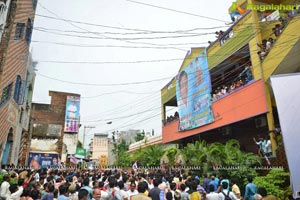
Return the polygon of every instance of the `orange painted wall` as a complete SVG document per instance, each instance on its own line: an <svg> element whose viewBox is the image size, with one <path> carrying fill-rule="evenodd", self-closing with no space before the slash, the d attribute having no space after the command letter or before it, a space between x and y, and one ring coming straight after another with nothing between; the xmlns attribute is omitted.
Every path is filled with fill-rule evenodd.
<svg viewBox="0 0 300 200"><path fill-rule="evenodd" d="M215 119L213 123L194 129L182 132L178 132L178 121L172 123L167 125L162 128L162 138L163 143L167 143L196 134L200 133L216 128L220 127L239 121L267 112L267 107L264 88L263 82L262 80L258 80L249 84L238 89L232 93L214 102L212 106Z"/></svg>

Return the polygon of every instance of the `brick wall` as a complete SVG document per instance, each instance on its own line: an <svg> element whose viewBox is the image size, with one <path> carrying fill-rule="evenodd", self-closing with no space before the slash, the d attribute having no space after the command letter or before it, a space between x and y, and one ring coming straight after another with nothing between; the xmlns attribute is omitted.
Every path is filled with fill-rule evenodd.
<svg viewBox="0 0 300 200"><path fill-rule="evenodd" d="M51 103L49 104L43 104L33 103L30 118L30 124L29 134L32 135L32 128L31 128L33 124L53 124L60 125L62 126L61 135L58 139L58 145L57 154L58 152L61 158L62 153L63 143L64 129L63 131L65 119L65 113L67 96L80 96L80 95L72 93L59 92L53 91L49 91L49 96L51 96ZM24 155L28 156L27 155L27 154L30 150L30 140L24 142L24 145L28 148L24 148L23 156ZM23 159L23 160L22 164L26 164L26 159ZM33 136L29 136L30 139ZM47 138L47 136L46 136L42 138Z"/></svg>
<svg viewBox="0 0 300 200"><path fill-rule="evenodd" d="M13 83L13 86L11 92L10 100L0 107L0 144L2 144L2 148L0 150L0 163L2 158L2 153L5 145L8 132L12 126L14 133L14 141L19 140L22 133L22 128L18 128L22 126L18 119L17 123L12 123L7 120L12 113L11 110L15 110L17 114L16 118L19 119L20 115L20 107L25 105L19 105L14 101L13 97L15 86L16 78L18 75L24 80L26 79L27 63L29 52L29 46L26 42L25 38L26 34L26 27L28 18L30 18L33 23L34 19L35 11L32 5L32 0L12 0L10 6L10 10L8 14L7 20L7 24L5 27L5 32L1 41L0 46L0 96L4 88L11 83ZM23 37L19 40L14 39L15 35L16 25L18 23L25 23L25 29L24 27ZM21 143L18 141L14 143L12 151L9 157L11 162L17 163L17 159L15 155L19 154L15 152L20 150L20 147L15 145ZM14 108L9 109L8 110L9 106Z"/></svg>

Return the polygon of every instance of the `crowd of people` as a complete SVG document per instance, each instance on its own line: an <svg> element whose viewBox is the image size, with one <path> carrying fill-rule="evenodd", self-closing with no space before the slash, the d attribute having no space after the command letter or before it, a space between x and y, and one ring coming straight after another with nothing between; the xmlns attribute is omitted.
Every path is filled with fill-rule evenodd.
<svg viewBox="0 0 300 200"><path fill-rule="evenodd" d="M275 37L275 39L274 39L271 37L267 39L263 39L262 42L262 44L258 44L261 50L256 53L260 56L260 60L264 60L264 59L268 54L272 47L275 41L279 36L282 32L283 30L286 26L288 22L288 19L284 17L280 17L279 20L281 24L274 24L276 25L272 28L272 32L270 36L274 35Z"/></svg>
<svg viewBox="0 0 300 200"><path fill-rule="evenodd" d="M243 197L235 180L230 180L225 176L218 177L214 173L210 178L203 176L201 180L197 175L191 175L191 173L182 173L184 170L170 171L169 174L166 170L158 169L148 169L148 171L136 169L136 170L130 168L126 170L117 169L111 170L82 170L78 169L74 170L57 169L21 170L10 170L4 175L0 190L0 196L1 200L57 200L138 200L230 200L244 199L247 200L259 200L268 196L264 188L258 189L252 182L252 177L248 176L248 183L245 187L245 193ZM10 178L16 180L16 184L11 184ZM277 198L269 194L269 199L275 199Z"/></svg>
<svg viewBox="0 0 300 200"><path fill-rule="evenodd" d="M263 39L262 42L262 44L258 44L258 46L259 46L261 50L259 51L258 52L258 53L260 60L264 60L264 59L268 54L273 45L274 41L273 38L270 37L267 41L267 39ZM277 35L277 30L275 30L275 31Z"/></svg>
<svg viewBox="0 0 300 200"><path fill-rule="evenodd" d="M216 38L217 38L221 45L226 42L226 39L227 41L230 37L230 36L229 34L225 34L225 32L221 30L220 31L216 31L215 34L216 34ZM208 41L209 45L210 45L213 43L210 41Z"/></svg>
<svg viewBox="0 0 300 200"><path fill-rule="evenodd" d="M163 124L164 126L170 123L179 119L179 113L176 111L174 114L174 115L167 116L166 120L163 120Z"/></svg>
<svg viewBox="0 0 300 200"><path fill-rule="evenodd" d="M244 70L240 73L238 77L229 84L227 85L225 84L221 86L216 88L212 93L212 100L215 101L239 88L250 82L252 80L253 80L252 72L251 71L250 66L246 66Z"/></svg>

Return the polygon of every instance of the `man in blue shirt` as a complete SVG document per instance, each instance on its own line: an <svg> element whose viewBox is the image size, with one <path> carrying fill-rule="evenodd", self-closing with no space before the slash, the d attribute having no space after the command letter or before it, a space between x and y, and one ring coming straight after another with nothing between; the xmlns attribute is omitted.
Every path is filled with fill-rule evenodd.
<svg viewBox="0 0 300 200"><path fill-rule="evenodd" d="M218 183L215 179L215 176L211 176L211 182L210 180L209 185L213 185L214 187L214 191L216 192L218 188Z"/></svg>
<svg viewBox="0 0 300 200"><path fill-rule="evenodd" d="M248 183L245 188L245 192L244 199L247 200L254 200L254 196L257 192L257 187L256 185L252 183L253 180L252 176L249 176L247 177Z"/></svg>
<svg viewBox="0 0 300 200"><path fill-rule="evenodd" d="M93 189L90 187L89 186L89 178L85 178L83 181L83 185L85 185L80 189L84 189L88 191L88 195L87 200L92 200Z"/></svg>

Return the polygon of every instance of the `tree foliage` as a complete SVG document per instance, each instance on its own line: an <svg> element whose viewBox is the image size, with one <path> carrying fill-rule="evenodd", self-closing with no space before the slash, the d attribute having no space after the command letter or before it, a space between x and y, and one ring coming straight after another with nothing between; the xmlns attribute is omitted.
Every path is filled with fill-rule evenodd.
<svg viewBox="0 0 300 200"><path fill-rule="evenodd" d="M145 134L144 130L141 132L137 133L137 134L134 138L136 142L143 140L145 138Z"/></svg>
<svg viewBox="0 0 300 200"><path fill-rule="evenodd" d="M278 168L279 169L274 169L270 170L268 174L265 176L259 176L254 178L253 182L258 188L263 187L266 189L268 194L271 194L282 200L287 200L288 198L291 194L292 193L291 188L289 183L289 179L290 175L282 169Z"/></svg>
<svg viewBox="0 0 300 200"><path fill-rule="evenodd" d="M122 140L115 148L113 152L117 157L116 165L125 166L130 166L134 161L138 161L141 166L159 166L162 158L166 161L168 166L172 166L177 165L176 158L183 158L187 166L196 166L201 171L197 171L198 175L203 174L210 174L215 172L219 175L224 175L236 179L238 185L243 186L246 184L246 178L249 174L256 178L257 174L255 170L254 166L259 166L261 161L259 157L252 153L246 153L241 151L239 142L236 140L228 140L225 144L217 143L208 144L204 141L198 141L188 144L185 148L181 149L173 147L164 150L162 145L154 145L142 148L141 147L130 155L128 152L128 145ZM244 190L242 186L240 190Z"/></svg>
<svg viewBox="0 0 300 200"><path fill-rule="evenodd" d="M129 148L129 143L128 145L124 139L123 139L118 143L114 142L113 145L114 147L112 151L113 153L116 157L115 165L123 167L127 167L131 165L131 161L130 156L128 152Z"/></svg>
<svg viewBox="0 0 300 200"><path fill-rule="evenodd" d="M132 158L134 161L138 161L142 166L158 166L160 163L160 158L163 156L164 152L163 147L160 145L152 145L144 148L140 148L134 152Z"/></svg>
<svg viewBox="0 0 300 200"><path fill-rule="evenodd" d="M205 174L215 172L220 175L222 174L231 178L235 178L238 182L236 183L243 186L246 182L246 177L249 175L256 176L256 172L253 166L256 165L260 165L260 158L254 154L250 153L241 152L239 142L236 140L228 140L225 144L217 143L208 144L204 141L197 141L193 144L188 144L182 151L186 160L187 165L199 167L200 173Z"/></svg>

